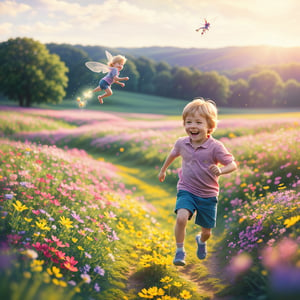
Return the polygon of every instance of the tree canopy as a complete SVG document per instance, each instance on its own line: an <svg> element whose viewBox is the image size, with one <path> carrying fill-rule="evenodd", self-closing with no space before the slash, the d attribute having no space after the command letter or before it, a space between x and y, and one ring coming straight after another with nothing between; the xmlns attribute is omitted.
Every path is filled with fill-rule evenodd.
<svg viewBox="0 0 300 300"><path fill-rule="evenodd" d="M68 77L65 75L68 70L57 54L50 54L46 46L37 41L29 38L17 38L6 41L0 44L0 91L11 100L18 101L20 106L30 107L34 103L40 103L44 102L53 103L60 103L65 95L65 88L67 87Z"/></svg>

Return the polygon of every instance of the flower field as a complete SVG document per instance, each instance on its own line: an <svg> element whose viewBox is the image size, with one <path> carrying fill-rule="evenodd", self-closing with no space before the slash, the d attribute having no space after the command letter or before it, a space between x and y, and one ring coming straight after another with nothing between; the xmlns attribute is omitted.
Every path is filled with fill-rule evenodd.
<svg viewBox="0 0 300 300"><path fill-rule="evenodd" d="M0 212L1 216L0 263L0 292L8 299L162 299L212 299L210 295L201 292L193 282L182 276L181 272L172 265L174 246L173 228L174 216L171 210L164 219L148 200L146 194L141 197L136 197L136 187L124 180L115 164L126 165L147 170L150 180L157 180L158 169L177 138L184 135L180 118L172 119L157 115L114 114L82 110L56 111L37 109L26 109L3 107L0 114ZM230 118L222 119L214 136L222 141L234 155L239 167L238 171L220 178L221 191L219 199L217 227L214 234L219 238L213 249L218 253L219 265L228 275L228 285L213 290L221 295L230 294L233 299L267 299L297 298L300 294L299 284L300 280L300 202L299 198L300 174L299 128L300 116L269 118ZM179 159L173 165L164 184L168 187L175 187L180 164ZM193 254L187 261L192 265L198 262ZM196 227L189 226L189 235L196 233ZM164 200L158 192L157 199Z"/></svg>

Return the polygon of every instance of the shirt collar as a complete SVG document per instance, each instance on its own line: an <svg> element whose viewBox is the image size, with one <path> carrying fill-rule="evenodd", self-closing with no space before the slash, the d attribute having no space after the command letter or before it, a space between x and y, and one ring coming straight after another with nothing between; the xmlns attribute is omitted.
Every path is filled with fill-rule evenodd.
<svg viewBox="0 0 300 300"><path fill-rule="evenodd" d="M212 141L212 137L210 136L204 143L196 148L196 149L201 148L208 148ZM193 148L193 146L191 142L189 137L188 136L185 142L186 144L190 144Z"/></svg>

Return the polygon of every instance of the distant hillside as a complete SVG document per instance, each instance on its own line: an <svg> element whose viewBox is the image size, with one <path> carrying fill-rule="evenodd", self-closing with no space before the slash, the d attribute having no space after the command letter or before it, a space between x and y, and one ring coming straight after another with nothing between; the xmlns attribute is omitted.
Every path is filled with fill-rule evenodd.
<svg viewBox="0 0 300 300"><path fill-rule="evenodd" d="M262 46L254 46L250 47L230 47L214 49L188 48L190 49L171 47L154 47L132 48L113 48L107 49L114 54L121 53L125 55L137 57L144 56L155 61L164 61L173 66L177 65L191 67L204 71L208 71L215 70L220 72L247 68L257 65L274 65L292 63L300 63L300 47L290 48ZM76 45L76 47L80 48L87 52L92 59L99 60L104 58L104 50L108 48L101 46L86 46Z"/></svg>

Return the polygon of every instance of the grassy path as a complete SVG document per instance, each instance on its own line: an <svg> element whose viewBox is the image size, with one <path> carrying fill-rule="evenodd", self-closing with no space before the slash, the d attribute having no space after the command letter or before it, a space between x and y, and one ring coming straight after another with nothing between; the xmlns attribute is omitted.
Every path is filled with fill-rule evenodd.
<svg viewBox="0 0 300 300"><path fill-rule="evenodd" d="M173 210L176 192L176 186L171 187L165 183L160 183L157 178L157 172L146 167L136 167L130 166L127 161L126 166L115 163L119 170L119 175L122 176L124 183L128 186L135 187L134 197L143 197L142 201L146 201L151 204L152 209L160 223L163 225L166 230L173 232L175 217ZM177 269L181 277L191 282L193 282L201 299L211 299L218 300L225 299L227 297L215 296L226 288L218 260L218 253L216 249L217 240L221 237L216 235L211 238L208 244L209 255L207 259L201 263L196 256L195 232L196 228L193 221L188 223L187 236L185 246L187 253L187 265L184 267L178 267ZM129 282L130 288L134 285L138 286L137 282L133 283ZM174 241L170 241L171 245L173 247Z"/></svg>

